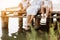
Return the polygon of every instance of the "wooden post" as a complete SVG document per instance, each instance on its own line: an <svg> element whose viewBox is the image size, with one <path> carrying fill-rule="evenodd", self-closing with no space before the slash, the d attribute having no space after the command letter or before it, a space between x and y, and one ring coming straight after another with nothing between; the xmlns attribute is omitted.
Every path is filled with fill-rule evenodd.
<svg viewBox="0 0 60 40"><path fill-rule="evenodd" d="M8 17L6 15L6 11L1 11L2 15L2 28L8 28Z"/></svg>
<svg viewBox="0 0 60 40"><path fill-rule="evenodd" d="M60 22L60 18L57 18L57 21ZM60 16L60 13L57 13L57 16Z"/></svg>
<svg viewBox="0 0 60 40"><path fill-rule="evenodd" d="M19 31L22 31L23 19L22 17L19 17ZM18 13L18 16L22 16L22 14L20 13Z"/></svg>
<svg viewBox="0 0 60 40"><path fill-rule="evenodd" d="M35 29L38 29L40 26L40 19L37 15L35 18Z"/></svg>

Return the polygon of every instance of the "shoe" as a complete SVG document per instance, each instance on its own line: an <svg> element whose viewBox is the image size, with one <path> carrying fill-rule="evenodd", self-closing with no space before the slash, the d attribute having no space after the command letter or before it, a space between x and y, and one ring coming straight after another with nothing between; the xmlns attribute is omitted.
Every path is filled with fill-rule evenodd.
<svg viewBox="0 0 60 40"><path fill-rule="evenodd" d="M41 17L45 16L43 15L45 14L41 14Z"/></svg>
<svg viewBox="0 0 60 40"><path fill-rule="evenodd" d="M46 19L47 21L46 17L42 17L40 21L41 26L42 25L46 25Z"/></svg>
<svg viewBox="0 0 60 40"><path fill-rule="evenodd" d="M30 30L30 26L28 25L29 26L24 26L23 29L27 31Z"/></svg>

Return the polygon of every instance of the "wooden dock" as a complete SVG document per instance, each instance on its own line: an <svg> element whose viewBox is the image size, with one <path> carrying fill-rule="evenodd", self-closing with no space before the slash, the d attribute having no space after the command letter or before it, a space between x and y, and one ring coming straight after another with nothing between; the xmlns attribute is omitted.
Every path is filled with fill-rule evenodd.
<svg viewBox="0 0 60 40"><path fill-rule="evenodd" d="M8 21L9 17L15 18L13 17L18 17L19 19L19 25L20 23L19 27L20 27L22 31L22 25L23 27L22 23L23 25L23 18L24 16L22 15L26 15L26 12L14 11L1 11L1 15L3 16L0 16L2 19L2 28L8 28L8 23L9 19ZM35 24L34 22L35 26L39 26L40 24L40 20L41 16L36 16L35 19ZM56 17L53 16L47 18L56 18L60 20L60 16L60 12L53 12L53 14L58 14L59 16L54 16ZM12 16L6 13L9 12L12 14L14 13L12 12L17 12L19 14L17 15L12 15Z"/></svg>

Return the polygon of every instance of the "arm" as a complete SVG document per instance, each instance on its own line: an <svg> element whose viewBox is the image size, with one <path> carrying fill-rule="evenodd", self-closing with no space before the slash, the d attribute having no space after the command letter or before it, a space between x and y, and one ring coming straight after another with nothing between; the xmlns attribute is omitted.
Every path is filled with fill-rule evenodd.
<svg viewBox="0 0 60 40"><path fill-rule="evenodd" d="M21 11L26 11L26 10L30 5L30 3L28 2L26 7L21 9L23 10ZM23 5L22 6L23 8Z"/></svg>
<svg viewBox="0 0 60 40"><path fill-rule="evenodd" d="M53 10L52 0L51 3L51 9Z"/></svg>
<svg viewBox="0 0 60 40"><path fill-rule="evenodd" d="M20 9L23 9L23 6L21 2L18 6Z"/></svg>
<svg viewBox="0 0 60 40"><path fill-rule="evenodd" d="M53 5L51 0L50 4L51 4L50 12L52 12L53 8Z"/></svg>
<svg viewBox="0 0 60 40"><path fill-rule="evenodd" d="M52 1L50 1L51 7L49 11L50 11L50 14L49 15L51 16L53 8Z"/></svg>
<svg viewBox="0 0 60 40"><path fill-rule="evenodd" d="M43 7L44 3L45 2L41 1L41 13L44 13L44 8Z"/></svg>

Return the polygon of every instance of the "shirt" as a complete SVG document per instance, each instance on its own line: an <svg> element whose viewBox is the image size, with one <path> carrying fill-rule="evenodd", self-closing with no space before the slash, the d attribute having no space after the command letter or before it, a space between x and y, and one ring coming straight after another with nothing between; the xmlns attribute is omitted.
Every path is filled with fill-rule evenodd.
<svg viewBox="0 0 60 40"><path fill-rule="evenodd" d="M40 6L41 2L41 0L30 0L30 2L31 6L37 5L35 6Z"/></svg>

